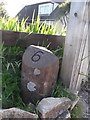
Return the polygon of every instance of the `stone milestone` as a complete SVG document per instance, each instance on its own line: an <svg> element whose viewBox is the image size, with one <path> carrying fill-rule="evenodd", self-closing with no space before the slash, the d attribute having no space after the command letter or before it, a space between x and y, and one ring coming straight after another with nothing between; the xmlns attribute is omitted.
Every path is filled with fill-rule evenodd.
<svg viewBox="0 0 90 120"><path fill-rule="evenodd" d="M44 47L36 46L32 45L28 47L23 55L22 61L22 65L21 84L23 100L27 103L32 102L32 103L36 103L39 99L40 100L45 97L50 96L53 89L55 85L57 78L59 67L59 59L49 50Z"/></svg>

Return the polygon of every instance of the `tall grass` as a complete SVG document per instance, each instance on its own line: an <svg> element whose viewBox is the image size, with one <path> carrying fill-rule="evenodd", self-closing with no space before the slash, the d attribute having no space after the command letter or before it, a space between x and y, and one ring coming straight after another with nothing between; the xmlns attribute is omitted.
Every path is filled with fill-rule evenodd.
<svg viewBox="0 0 90 120"><path fill-rule="evenodd" d="M35 33L46 34L58 35L59 33L55 26L53 25L51 26L46 24L46 21L45 21L41 23L40 21L40 17L38 16L35 22L34 18L34 14L32 18L32 23L29 24L29 25L25 22L28 20L23 18L21 22L19 22L18 18L6 18L8 19L2 18L0 20L0 30L8 30L13 31L24 32L28 32L33 33L31 32Z"/></svg>

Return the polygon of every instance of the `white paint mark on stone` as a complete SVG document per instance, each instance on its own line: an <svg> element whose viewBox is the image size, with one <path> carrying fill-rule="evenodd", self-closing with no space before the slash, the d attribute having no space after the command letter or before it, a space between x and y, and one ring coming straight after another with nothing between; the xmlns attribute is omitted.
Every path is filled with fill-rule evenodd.
<svg viewBox="0 0 90 120"><path fill-rule="evenodd" d="M48 87L48 83L46 81L44 84L45 89L46 88Z"/></svg>
<svg viewBox="0 0 90 120"><path fill-rule="evenodd" d="M34 71L34 75L40 75L40 70L37 68L35 68Z"/></svg>
<svg viewBox="0 0 90 120"><path fill-rule="evenodd" d="M35 86L36 88L36 84L32 82L28 82L30 83L27 83L27 87L29 91L35 91L36 90Z"/></svg>

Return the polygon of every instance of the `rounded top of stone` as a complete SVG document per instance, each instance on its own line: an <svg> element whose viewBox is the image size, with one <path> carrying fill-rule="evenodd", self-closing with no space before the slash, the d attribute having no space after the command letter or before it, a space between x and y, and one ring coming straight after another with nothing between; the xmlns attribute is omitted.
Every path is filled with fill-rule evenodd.
<svg viewBox="0 0 90 120"><path fill-rule="evenodd" d="M51 65L57 62L58 62L59 65L59 60L57 56L55 55L49 50L44 47L32 45L30 45L26 50L23 56L23 63L29 67L30 66L33 68L37 68L48 67L46 66Z"/></svg>

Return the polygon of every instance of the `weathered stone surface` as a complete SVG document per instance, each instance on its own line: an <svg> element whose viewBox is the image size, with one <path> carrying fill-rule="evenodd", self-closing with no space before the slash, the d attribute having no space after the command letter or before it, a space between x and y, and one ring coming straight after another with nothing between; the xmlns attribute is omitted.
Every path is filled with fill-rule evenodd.
<svg viewBox="0 0 90 120"><path fill-rule="evenodd" d="M27 103L31 102L35 103L37 101L45 97L50 96L51 92L53 89L55 85L57 78L59 67L59 59L50 51L43 47L31 45L31 46L28 47L25 52L23 56L22 63L22 75L21 82L22 92L23 100Z"/></svg>
<svg viewBox="0 0 90 120"><path fill-rule="evenodd" d="M66 111L59 115L55 120L67 120L68 119L69 120L71 118L71 114L70 114L69 110L66 110Z"/></svg>
<svg viewBox="0 0 90 120"><path fill-rule="evenodd" d="M27 118L31 120L36 120L38 117L38 115L30 113L31 112L27 112L23 110L16 108L12 108L8 109L0 110L0 118L23 118ZM0 120L1 120L2 119L0 119Z"/></svg>
<svg viewBox="0 0 90 120"><path fill-rule="evenodd" d="M69 98L61 97L63 98L59 98L47 97L49 98L45 98L41 100L37 107L38 112L39 111L41 118L54 118L58 117L58 115L62 114L62 113L70 108L72 103L70 99Z"/></svg>

